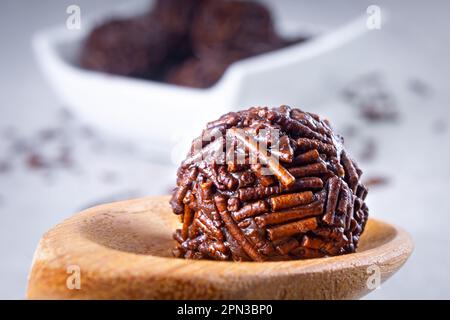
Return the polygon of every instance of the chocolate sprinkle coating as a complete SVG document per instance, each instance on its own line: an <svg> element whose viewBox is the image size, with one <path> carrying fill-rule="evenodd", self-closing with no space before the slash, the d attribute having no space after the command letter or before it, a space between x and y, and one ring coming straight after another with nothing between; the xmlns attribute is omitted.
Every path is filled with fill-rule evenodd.
<svg viewBox="0 0 450 320"><path fill-rule="evenodd" d="M368 208L364 201L367 195L367 189L360 181L362 172L344 149L342 138L333 132L328 122L317 115L286 106L275 108L255 107L239 112L231 112L208 124L201 137L194 140L192 149L178 171L177 185L170 201L174 213L180 215L183 222L182 228L177 230L174 235L177 245L173 252L175 256L184 258L247 261L284 260L312 258L350 253L355 251L368 218ZM236 157L222 157L221 154L243 154L239 164ZM267 152L263 152L256 145L263 140L267 145ZM273 136L261 139L261 128ZM250 163L251 157L257 157L259 164ZM271 132L278 132L277 137Z"/></svg>

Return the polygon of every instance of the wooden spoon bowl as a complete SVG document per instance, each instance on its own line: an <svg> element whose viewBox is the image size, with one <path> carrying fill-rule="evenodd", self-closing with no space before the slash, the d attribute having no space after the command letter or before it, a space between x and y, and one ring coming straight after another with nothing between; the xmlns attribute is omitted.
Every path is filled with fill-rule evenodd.
<svg viewBox="0 0 450 320"><path fill-rule="evenodd" d="M396 272L407 260L413 249L412 240L406 232L396 227L374 219L369 220L357 253L334 257L283 262L230 262L182 260L172 257L171 250L175 244L171 236L179 223L168 204L169 197L148 197L146 198L103 205L89 209L73 216L47 232L40 241L33 262L28 285L27 296L31 299L346 299L362 297L372 289L379 274L381 283Z"/></svg>

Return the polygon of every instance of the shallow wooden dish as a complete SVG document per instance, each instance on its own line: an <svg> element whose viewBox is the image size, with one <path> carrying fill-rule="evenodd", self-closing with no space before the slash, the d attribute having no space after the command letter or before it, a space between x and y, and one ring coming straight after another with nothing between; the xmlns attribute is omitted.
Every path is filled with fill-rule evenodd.
<svg viewBox="0 0 450 320"><path fill-rule="evenodd" d="M27 297L31 299L348 299L362 297L370 291L368 281L373 284L374 272L380 271L382 282L396 272L407 260L414 248L411 239L405 231L383 222L373 219L369 220L357 253L343 256L299 261L258 263L254 262L237 263L233 262L195 261L172 258L171 253L174 242L171 237L173 231L179 223L168 204L168 197L149 197L145 198L103 205L89 209L73 216L46 233L41 240L36 251L28 283Z"/></svg>

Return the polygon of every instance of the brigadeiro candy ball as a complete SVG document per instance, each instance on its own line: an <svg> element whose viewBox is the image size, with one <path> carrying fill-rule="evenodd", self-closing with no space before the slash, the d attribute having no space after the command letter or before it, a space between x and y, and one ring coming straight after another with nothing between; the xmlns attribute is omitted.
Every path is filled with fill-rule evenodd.
<svg viewBox="0 0 450 320"><path fill-rule="evenodd" d="M199 9L193 22L192 31L193 50L196 56L199 57L220 52L229 52L245 56L249 56L269 51L283 46L283 42L277 34L276 34L270 12L265 6L256 2L248 1L219 1L209 0Z"/></svg>
<svg viewBox="0 0 450 320"><path fill-rule="evenodd" d="M211 55L199 58L193 57L174 67L168 72L164 80L168 83L185 86L199 88L207 88L213 86L222 76L228 67L234 62L241 58L238 56L234 56L230 54L224 55L216 54L218 55Z"/></svg>
<svg viewBox="0 0 450 320"><path fill-rule="evenodd" d="M198 88L209 88L217 82L230 64L227 59L216 59L206 58L202 59L192 58L187 60L180 65L175 67L170 71L167 74L164 80L168 83L183 86Z"/></svg>
<svg viewBox="0 0 450 320"><path fill-rule="evenodd" d="M180 216L183 225L173 235L177 242L174 255L182 258L245 261L284 260L312 258L339 255L354 252L368 218L368 208L365 203L367 189L360 181L362 172L343 146L343 139L333 131L329 123L314 114L286 106L276 108L256 107L238 112L231 112L208 124L201 136L193 141L191 150L179 168L177 182L170 202L175 214Z"/></svg>
<svg viewBox="0 0 450 320"><path fill-rule="evenodd" d="M157 0L151 13L153 18L158 20L158 22L171 32L179 34L185 34L189 33L190 26L192 22L195 13L198 8L203 4L205 0Z"/></svg>
<svg viewBox="0 0 450 320"><path fill-rule="evenodd" d="M170 33L165 30L158 22L154 21L147 15L125 20L112 20L99 26L92 31L86 40L81 53L81 65L86 68L109 73L128 76L147 77L157 72L163 62L166 58L169 52L169 46L172 42Z"/></svg>
<svg viewBox="0 0 450 320"><path fill-rule="evenodd" d="M196 12L197 12L205 0L157 0L150 16L165 29L171 36L171 51L169 56L170 60L169 63L176 63L187 58L192 55L192 49L190 32L192 23Z"/></svg>

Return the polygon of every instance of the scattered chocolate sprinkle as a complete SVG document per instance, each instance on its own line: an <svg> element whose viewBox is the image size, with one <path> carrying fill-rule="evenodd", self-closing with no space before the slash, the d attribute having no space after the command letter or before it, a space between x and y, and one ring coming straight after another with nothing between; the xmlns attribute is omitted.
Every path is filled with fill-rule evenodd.
<svg viewBox="0 0 450 320"><path fill-rule="evenodd" d="M399 115L394 97L383 80L382 75L375 73L371 73L362 76L353 81L343 89L342 95L345 100L356 108L362 118L369 122L384 122L397 120Z"/></svg>
<svg viewBox="0 0 450 320"><path fill-rule="evenodd" d="M373 101L366 104L360 104L359 106L361 109L361 114L366 120L373 121L389 121L397 119L397 112L391 110L390 111L391 107L386 107L381 103Z"/></svg>
<svg viewBox="0 0 450 320"><path fill-rule="evenodd" d="M26 163L27 167L34 170L41 169L47 167L47 164L41 155L35 153L31 153L27 156L26 161Z"/></svg>
<svg viewBox="0 0 450 320"><path fill-rule="evenodd" d="M369 138L367 139L366 139L362 142L363 148L360 154L359 159L363 161L372 161L376 157L377 151L377 146L376 142L373 138Z"/></svg>
<svg viewBox="0 0 450 320"><path fill-rule="evenodd" d="M17 170L23 168L32 172L39 172L39 175L49 181L55 177L55 171L77 169L81 164L77 162L76 155L76 150L79 146L85 149L99 144L103 145L105 150L113 151L118 153L129 154L133 152L130 146L123 148L121 143L117 142L109 142L96 133L91 127L76 121L67 109L62 108L57 110L54 123L28 133L23 133L19 127L8 127L0 128L0 138L2 157L0 160L0 174ZM103 149L95 148L95 154L99 154ZM64 119L70 119L71 123L64 123ZM99 176L100 181L103 178Z"/></svg>
<svg viewBox="0 0 450 320"><path fill-rule="evenodd" d="M384 186L388 184L390 180L388 177L384 176L374 176L364 179L364 185L367 187L375 187Z"/></svg>
<svg viewBox="0 0 450 320"><path fill-rule="evenodd" d="M407 86L411 92L418 96L423 97L428 97L431 95L432 91L431 87L423 80L418 78L413 78L408 81Z"/></svg>

